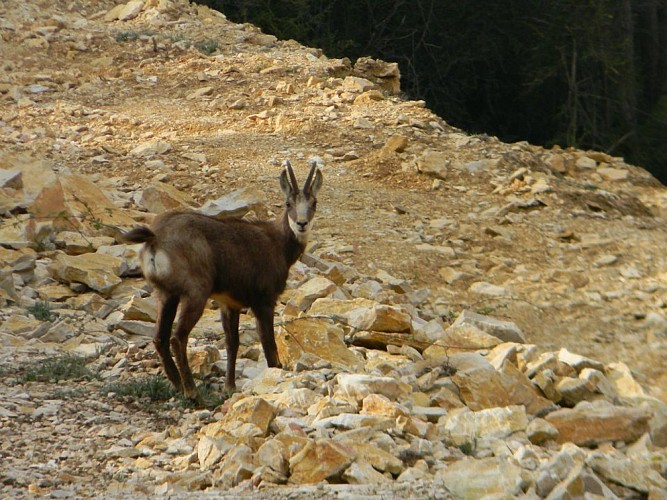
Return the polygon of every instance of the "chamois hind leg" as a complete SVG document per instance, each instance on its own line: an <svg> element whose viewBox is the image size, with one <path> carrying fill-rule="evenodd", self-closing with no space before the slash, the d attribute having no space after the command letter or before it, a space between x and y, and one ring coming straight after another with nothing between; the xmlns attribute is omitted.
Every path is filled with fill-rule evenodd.
<svg viewBox="0 0 667 500"><path fill-rule="evenodd" d="M158 296L158 312L154 338L153 341L162 363L165 374L177 391L182 392L183 388L181 378L178 370L173 360L169 345L172 332L172 328L178 307L179 300L179 296Z"/></svg>
<svg viewBox="0 0 667 500"><path fill-rule="evenodd" d="M239 333L238 331L240 310L230 308L221 304L221 320L225 336L227 356L227 367L225 383L225 388L227 392L231 394L236 388L235 381L235 368L239 344Z"/></svg>
<svg viewBox="0 0 667 500"><path fill-rule="evenodd" d="M200 318L204 310L206 303L206 298L200 298L194 299L190 297L184 296L181 299L181 308L179 320L173 336L171 340L171 349L178 367L182 381L184 395L189 399L198 401L200 400L188 361L187 356L187 347L189 334Z"/></svg>
<svg viewBox="0 0 667 500"><path fill-rule="evenodd" d="M262 306L252 308L254 314L256 319L260 338L268 367L283 368L278 357L277 348L275 340L273 322L274 306Z"/></svg>

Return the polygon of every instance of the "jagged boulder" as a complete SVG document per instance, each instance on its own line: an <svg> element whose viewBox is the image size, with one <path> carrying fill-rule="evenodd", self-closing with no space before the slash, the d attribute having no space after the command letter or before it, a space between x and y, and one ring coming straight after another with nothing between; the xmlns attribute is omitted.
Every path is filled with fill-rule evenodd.
<svg viewBox="0 0 667 500"><path fill-rule="evenodd" d="M75 256L70 256L62 253L57 255L56 259L50 269L55 278L69 284L74 283L80 283L84 284L91 289L107 295L111 293L122 281L119 276L121 263L120 259L105 254L93 253L88 253Z"/></svg>

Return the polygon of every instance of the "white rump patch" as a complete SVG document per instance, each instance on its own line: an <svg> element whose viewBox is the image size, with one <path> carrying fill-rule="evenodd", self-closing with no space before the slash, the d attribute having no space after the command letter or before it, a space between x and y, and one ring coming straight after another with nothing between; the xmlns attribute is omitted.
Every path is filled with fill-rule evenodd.
<svg viewBox="0 0 667 500"><path fill-rule="evenodd" d="M161 250L154 253L147 250L142 257L142 267L147 277L164 278L169 277L172 273L172 266L167 253Z"/></svg>

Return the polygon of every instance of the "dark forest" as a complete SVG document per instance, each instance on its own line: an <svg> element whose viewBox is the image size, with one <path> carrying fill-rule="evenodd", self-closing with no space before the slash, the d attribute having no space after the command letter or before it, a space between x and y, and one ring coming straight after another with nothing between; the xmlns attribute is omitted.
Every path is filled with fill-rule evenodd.
<svg viewBox="0 0 667 500"><path fill-rule="evenodd" d="M473 1L429 0L208 0L203 2L237 22L250 22L282 39L294 39L306 45L322 48L329 57L347 57L353 61L363 55L399 63L402 89L408 98L425 100L429 107L449 123L471 133L488 133L508 142L524 140L549 147L555 145L601 150L646 168L667 184L667 0L479 0Z"/></svg>

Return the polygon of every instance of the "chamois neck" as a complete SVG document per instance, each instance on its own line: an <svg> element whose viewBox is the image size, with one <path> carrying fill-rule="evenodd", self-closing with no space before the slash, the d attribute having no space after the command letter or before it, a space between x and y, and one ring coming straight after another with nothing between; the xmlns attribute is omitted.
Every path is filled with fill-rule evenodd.
<svg viewBox="0 0 667 500"><path fill-rule="evenodd" d="M276 224L283 236L285 256L288 264L290 266L295 263L304 252L307 242L307 238L298 239L289 224L289 219L287 211L283 211L281 217L276 220Z"/></svg>

